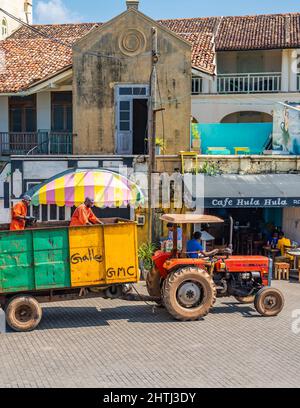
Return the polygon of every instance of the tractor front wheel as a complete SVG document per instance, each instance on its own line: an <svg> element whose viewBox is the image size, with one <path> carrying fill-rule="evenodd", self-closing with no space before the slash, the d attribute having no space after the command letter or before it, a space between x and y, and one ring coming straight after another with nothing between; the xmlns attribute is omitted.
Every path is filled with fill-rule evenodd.
<svg viewBox="0 0 300 408"><path fill-rule="evenodd" d="M269 317L276 316L282 311L284 304L284 298L282 293L278 289L266 287L259 291L256 295L254 303L255 309L263 316Z"/></svg>
<svg viewBox="0 0 300 408"><path fill-rule="evenodd" d="M186 267L170 273L163 286L163 302L167 310L175 319L183 321L191 321L196 320L207 315L212 307L216 300L216 289L213 280L206 270L195 267Z"/></svg>
<svg viewBox="0 0 300 408"><path fill-rule="evenodd" d="M20 332L24 332L33 330L37 327L41 320L42 316L42 309L40 305L37 300L33 297L29 296L18 296L11 299L7 305L5 311L7 324L14 330Z"/></svg>

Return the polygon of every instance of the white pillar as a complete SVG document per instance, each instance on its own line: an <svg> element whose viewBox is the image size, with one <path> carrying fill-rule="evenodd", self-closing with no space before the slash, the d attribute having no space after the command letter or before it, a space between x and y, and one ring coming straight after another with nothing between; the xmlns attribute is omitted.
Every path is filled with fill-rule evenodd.
<svg viewBox="0 0 300 408"><path fill-rule="evenodd" d="M297 86L297 82L298 68L299 70L298 66L300 63L300 50L290 50L290 83L289 87L291 92L296 92L298 91Z"/></svg>
<svg viewBox="0 0 300 408"><path fill-rule="evenodd" d="M281 90L283 92L288 92L289 90L289 81L290 61L290 50L286 49L285 48L282 52L282 76L281 83L282 81Z"/></svg>
<svg viewBox="0 0 300 408"><path fill-rule="evenodd" d="M8 132L9 130L9 120L8 101L8 97L3 97L5 96L1 97L0 98L0 132Z"/></svg>
<svg viewBox="0 0 300 408"><path fill-rule="evenodd" d="M51 130L51 92L42 92L37 94L37 130Z"/></svg>
<svg viewBox="0 0 300 408"><path fill-rule="evenodd" d="M212 94L217 94L218 90L217 89L217 76L213 76L215 77L211 80L213 81L210 81L210 89Z"/></svg>
<svg viewBox="0 0 300 408"><path fill-rule="evenodd" d="M202 93L208 94L209 92L209 84L210 80L206 78L203 78L202 81Z"/></svg>

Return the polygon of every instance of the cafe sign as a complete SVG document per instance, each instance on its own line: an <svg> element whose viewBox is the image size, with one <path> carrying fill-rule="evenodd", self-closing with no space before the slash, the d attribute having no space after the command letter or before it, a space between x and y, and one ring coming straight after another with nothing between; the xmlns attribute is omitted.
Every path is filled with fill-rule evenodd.
<svg viewBox="0 0 300 408"><path fill-rule="evenodd" d="M290 198L277 198L273 197L269 198L257 198L253 197L241 198L224 197L220 198L205 198L204 200L205 208L255 208L259 207L266 208L275 208L296 207L300 207L300 197Z"/></svg>

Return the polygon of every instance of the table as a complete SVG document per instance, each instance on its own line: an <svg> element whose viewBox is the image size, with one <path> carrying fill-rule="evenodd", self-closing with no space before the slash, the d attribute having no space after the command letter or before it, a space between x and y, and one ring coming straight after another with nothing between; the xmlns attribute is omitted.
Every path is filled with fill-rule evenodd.
<svg viewBox="0 0 300 408"><path fill-rule="evenodd" d="M273 262L273 273L275 269L275 258L278 253L282 253L281 252L278 248L272 248L269 246L264 246L263 249L269 258L269 256L270 254Z"/></svg>
<svg viewBox="0 0 300 408"><path fill-rule="evenodd" d="M300 256L300 248L296 248L298 249L294 249L287 251L287 255L288 254L294 257L294 270L297 271L298 271L298 267L299 263L298 261Z"/></svg>

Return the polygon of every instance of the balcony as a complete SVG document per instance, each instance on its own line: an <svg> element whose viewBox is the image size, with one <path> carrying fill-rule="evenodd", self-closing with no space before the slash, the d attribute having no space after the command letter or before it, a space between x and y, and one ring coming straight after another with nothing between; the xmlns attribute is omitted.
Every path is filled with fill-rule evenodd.
<svg viewBox="0 0 300 408"><path fill-rule="evenodd" d="M24 133L14 132L0 132L0 156L5 155L58 155L73 154L73 139L75 135L71 133L44 131L40 131L38 132L28 132Z"/></svg>
<svg viewBox="0 0 300 408"><path fill-rule="evenodd" d="M268 73L228 74L224 74L218 75L217 80L217 92L220 94L234 94L238 93L242 94L259 93L276 93L281 92L281 73L271 72L273 73Z"/></svg>

